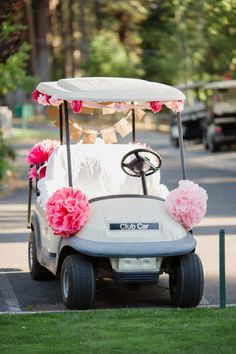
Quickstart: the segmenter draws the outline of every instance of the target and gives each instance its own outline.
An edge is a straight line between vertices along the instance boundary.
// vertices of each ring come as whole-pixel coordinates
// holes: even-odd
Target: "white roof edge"
[[[223,89],[232,88],[236,87],[236,80],[227,80],[223,81],[219,81],[211,82],[205,85],[204,86],[205,89]]]
[[[129,102],[134,101],[138,102],[153,101],[169,101],[184,100],[185,96],[182,91],[174,87],[162,84],[139,79],[117,78],[74,78],[72,79],[63,79],[56,82],[42,82],[37,86],[37,90],[43,93],[51,96],[55,95],[59,98],[70,101],[75,100],[102,102],[102,101],[123,102]]]

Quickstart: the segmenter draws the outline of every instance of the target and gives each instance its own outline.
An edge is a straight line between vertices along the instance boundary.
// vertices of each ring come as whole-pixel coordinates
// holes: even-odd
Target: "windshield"
[[[214,92],[213,98],[214,102],[227,102],[236,101],[236,88],[232,88],[228,89],[221,89]]]

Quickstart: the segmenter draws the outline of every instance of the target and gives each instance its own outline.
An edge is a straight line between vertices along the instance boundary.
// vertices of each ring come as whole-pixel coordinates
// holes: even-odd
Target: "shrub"
[[[2,180],[5,175],[6,172],[9,167],[9,160],[14,160],[16,156],[15,152],[11,145],[8,144],[5,140],[2,135],[2,133],[0,130],[0,181]]]

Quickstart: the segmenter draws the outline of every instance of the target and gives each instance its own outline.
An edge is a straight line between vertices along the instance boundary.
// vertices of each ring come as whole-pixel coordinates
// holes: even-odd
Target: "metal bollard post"
[[[226,299],[225,280],[225,230],[221,229],[219,232],[219,277],[220,297],[220,308],[225,308],[226,306]]]

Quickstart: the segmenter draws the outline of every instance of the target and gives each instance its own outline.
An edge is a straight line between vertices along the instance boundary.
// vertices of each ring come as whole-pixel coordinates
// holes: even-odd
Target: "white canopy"
[[[95,77],[91,78],[78,78],[62,79],[56,82],[42,82],[37,86],[37,90],[43,93],[51,96],[55,95],[59,98],[70,101],[73,100],[92,101],[97,102],[124,102],[167,101],[176,101],[185,99],[185,95],[179,90],[173,87],[159,83],[151,82],[139,79],[103,77]]]

